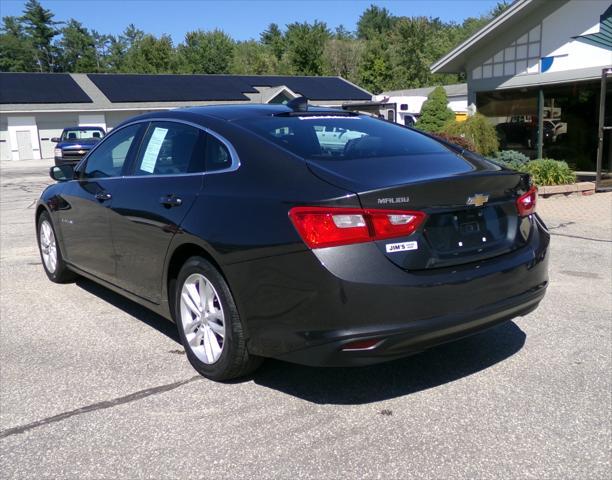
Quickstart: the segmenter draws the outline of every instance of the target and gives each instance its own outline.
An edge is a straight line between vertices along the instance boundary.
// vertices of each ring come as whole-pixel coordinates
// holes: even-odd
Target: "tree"
[[[333,37],[338,40],[353,40],[355,39],[355,35],[350,31],[345,28],[344,25],[340,24],[340,25],[336,27]]]
[[[358,82],[359,67],[359,63],[363,50],[364,42],[347,39],[332,38],[326,42],[323,53],[324,69],[324,73],[330,75],[340,76],[354,82]]]
[[[94,72],[99,70],[99,66],[97,60],[96,46],[94,38],[90,32],[78,21],[71,19],[61,31],[62,36],[58,43],[60,55],[58,61],[60,69],[67,72]]]
[[[490,156],[496,153],[499,148],[499,142],[494,125],[483,115],[478,113],[470,116],[464,122],[450,122],[445,125],[444,132],[453,135],[459,135],[466,138],[475,145],[476,152],[486,156]],[[422,116],[417,125],[418,126],[422,120]]]
[[[388,89],[393,79],[391,58],[387,44],[382,38],[375,38],[366,42],[359,64],[359,84],[364,88],[376,94]]]
[[[325,23],[316,21],[313,24],[305,23],[293,23],[288,25],[285,37],[287,47],[285,55],[290,66],[291,73],[299,75],[322,75],[324,70],[323,61],[323,52],[326,42],[330,37],[330,33]]]
[[[111,40],[112,36],[103,34],[95,30],[91,30],[91,35],[94,43],[95,57],[96,68],[98,72],[101,72],[109,70],[108,60],[110,53]]]
[[[200,30],[187,33],[183,44],[179,45],[178,50],[180,69],[181,73],[190,73],[213,74],[229,73],[233,58],[235,45],[233,39],[219,29],[212,31],[204,31]]]
[[[19,19],[13,16],[7,16],[2,19],[2,26],[0,29],[0,71],[9,72],[32,71],[39,68],[35,61],[36,56],[32,45],[30,41],[26,36],[22,25]]]
[[[239,42],[235,45],[233,60],[230,69],[231,73],[235,74],[256,75],[269,75],[276,74],[278,70],[278,61],[276,57],[265,45],[251,40],[252,41]]]
[[[125,71],[124,66],[128,48],[124,40],[120,37],[109,35],[109,42],[105,59],[106,69],[111,72],[116,72]]]
[[[281,60],[286,48],[284,34],[276,23],[271,23],[265,31],[261,33],[260,38],[261,43],[269,48],[277,60]]]
[[[146,33],[139,29],[131,22],[126,28],[120,37],[120,39],[125,45],[128,50],[134,45],[141,41]]]
[[[393,27],[396,19],[386,8],[382,8],[372,4],[363,12],[358,21],[357,26],[357,37],[361,39],[371,40],[372,38],[387,34]]]
[[[453,120],[455,116],[453,111],[448,106],[448,100],[444,87],[438,86],[429,94],[428,98],[423,104],[421,110],[421,115],[416,125],[421,130],[429,132],[441,132],[447,123]]]
[[[444,23],[437,18],[417,17],[406,18],[402,17],[396,21],[391,35],[390,50],[393,66],[393,73],[390,87],[394,89],[423,87],[437,83],[456,83],[460,80],[456,74],[433,75],[430,70],[430,65],[454,46],[453,37],[454,26]]]
[[[36,0],[28,0],[25,6],[24,13],[21,19],[24,25],[24,30],[34,49],[35,59],[39,71],[43,72],[46,71],[51,72],[55,70],[56,50],[52,43],[53,39],[58,33],[56,27],[60,22],[53,21],[54,15],[50,10],[44,9],[40,3]]]
[[[140,39],[135,41],[126,54],[125,61],[122,67],[124,72],[135,73],[174,73],[176,70],[176,56],[171,38],[167,35],[162,35],[159,39],[150,34],[146,34]]]
[[[512,2],[513,1],[503,0],[502,1],[498,1],[498,2],[494,8],[490,11],[489,15],[492,19],[497,17],[503,13],[511,6]]]

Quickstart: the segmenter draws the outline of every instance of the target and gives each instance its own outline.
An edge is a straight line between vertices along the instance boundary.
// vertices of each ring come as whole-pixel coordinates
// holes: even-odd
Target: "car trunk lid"
[[[427,217],[419,229],[410,236],[377,241],[378,248],[391,261],[403,269],[418,270],[445,267],[478,261],[507,253],[524,245],[529,234],[530,223],[519,217],[515,203],[518,196],[528,190],[528,175],[501,168],[476,156],[470,157],[450,152],[446,154],[425,155],[420,158],[391,157],[386,159],[364,159],[360,161],[310,162],[311,171],[327,181],[357,193],[363,208],[426,212]]]

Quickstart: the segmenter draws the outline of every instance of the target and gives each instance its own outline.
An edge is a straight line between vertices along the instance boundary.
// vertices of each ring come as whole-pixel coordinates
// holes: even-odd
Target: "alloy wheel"
[[[57,249],[55,236],[49,220],[44,220],[41,224],[39,233],[40,247],[44,264],[48,272],[54,274],[57,267]]]
[[[221,355],[225,342],[225,318],[223,308],[218,294],[211,282],[201,274],[195,273],[187,278],[183,284],[180,296],[180,319],[186,339],[191,349],[198,359],[204,363],[209,364],[215,363]]]

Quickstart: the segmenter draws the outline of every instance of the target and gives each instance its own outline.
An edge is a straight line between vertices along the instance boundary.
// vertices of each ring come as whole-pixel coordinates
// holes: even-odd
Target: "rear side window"
[[[202,172],[204,165],[204,153],[203,148],[205,140],[205,135],[200,129],[184,124],[172,122],[151,122],[145,135],[137,157],[135,163],[134,175],[138,176],[157,175],[175,175],[180,174]]]
[[[304,158],[312,160],[335,160],[416,155],[449,152],[444,146],[427,136],[392,123],[367,117],[332,115],[282,117],[250,118],[236,121],[246,128],[266,138],[276,144]]]
[[[111,135],[100,144],[88,157],[84,172],[85,177],[90,178],[99,178],[121,176],[124,164],[136,137],[142,125],[138,124],[120,129]]]
[[[231,166],[232,162],[230,154],[226,146],[220,141],[212,135],[207,135],[205,159],[206,167],[207,172],[223,170],[228,168]]]

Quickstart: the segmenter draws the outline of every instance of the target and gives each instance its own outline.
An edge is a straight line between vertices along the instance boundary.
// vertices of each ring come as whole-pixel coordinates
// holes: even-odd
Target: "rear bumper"
[[[363,366],[388,361],[417,353],[437,345],[453,341],[482,331],[533,311],[544,296],[547,284],[543,284],[524,294],[474,311],[426,319],[410,321],[383,331],[374,327],[368,332],[362,332],[358,335],[341,332],[328,332],[329,340],[322,344],[278,355],[279,359],[311,366]],[[342,350],[351,342],[364,339],[380,340],[374,347],[361,350]]]
[[[311,365],[364,365],[406,356],[432,346],[472,334],[534,310],[544,296],[548,280],[548,246],[550,237],[543,224],[534,216],[534,226],[528,244],[515,252],[468,265],[415,272],[403,271],[385,257],[373,243],[367,243],[295,253],[227,266],[224,270],[235,297],[249,337],[248,348],[251,353]],[[372,338],[381,339],[376,347],[365,351],[342,351],[343,346],[353,341]]]

